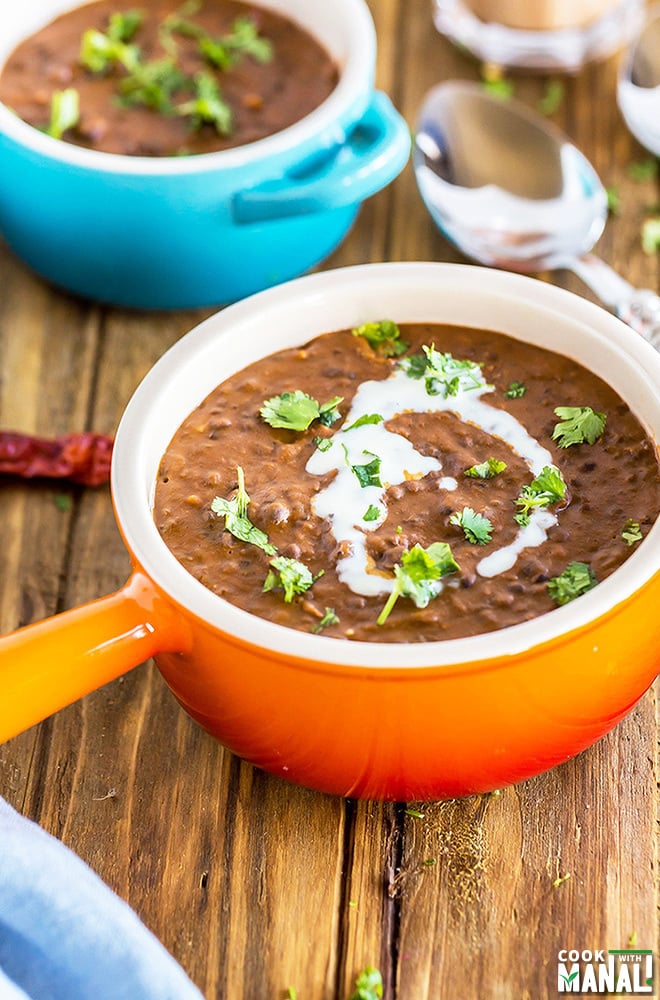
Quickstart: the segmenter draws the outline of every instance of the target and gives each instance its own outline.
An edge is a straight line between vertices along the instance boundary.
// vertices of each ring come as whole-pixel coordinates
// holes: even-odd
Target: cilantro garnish
[[[268,63],[272,57],[272,45],[270,41],[260,36],[256,25],[253,19],[249,17],[239,17],[233,22],[231,33],[218,39],[206,35],[200,38],[199,48],[202,54],[213,66],[224,71],[231,69],[245,56],[250,56],[260,63]]]
[[[547,82],[544,93],[539,101],[538,106],[542,114],[549,115],[553,114],[560,106],[564,98],[565,89],[562,80],[554,79]]]
[[[375,486],[382,487],[382,483],[380,477],[381,459],[377,456],[370,452],[365,451],[364,454],[372,457],[370,462],[360,465],[351,465],[352,470],[360,482],[361,487]]]
[[[340,620],[333,609],[326,606],[324,615],[320,620],[311,630],[314,633],[318,633],[322,631],[322,629],[331,625],[338,624]]]
[[[660,217],[654,217],[644,220],[642,227],[642,249],[646,254],[651,255],[660,251]]]
[[[559,447],[564,448],[577,444],[585,442],[592,444],[602,435],[606,421],[606,415],[587,406],[583,407],[562,407],[554,408],[555,415],[561,418],[553,430],[552,439],[557,441]]]
[[[466,470],[463,475],[473,478],[488,479],[493,478],[502,472],[507,468],[507,464],[503,461],[490,457],[482,463],[474,465]]]
[[[65,131],[76,126],[79,121],[79,95],[77,89],[69,88],[65,90],[54,92],[51,99],[50,116],[49,124],[45,129],[46,134],[56,139],[61,139]]]
[[[268,592],[274,589],[284,589],[284,601],[290,604],[295,595],[304,593],[310,588],[318,577],[314,577],[308,567],[303,563],[293,558],[278,556],[270,561],[270,568],[263,586],[263,592]]]
[[[631,162],[628,166],[627,171],[629,177],[636,181],[643,182],[654,180],[658,175],[658,162],[655,157],[650,157],[644,160]]]
[[[382,976],[379,970],[368,965],[356,978],[354,991],[348,1000],[380,1000],[383,996],[383,985]]]
[[[478,513],[469,507],[464,507],[462,511],[453,513],[449,519],[450,523],[462,528],[466,538],[470,543],[482,545],[486,544],[491,540],[492,530],[492,523],[489,519]]]
[[[431,600],[438,595],[440,589],[438,582],[441,578],[460,569],[454,559],[449,545],[441,542],[434,542],[425,549],[417,543],[413,548],[402,553],[400,564],[394,567],[395,581],[393,590],[378,617],[377,624],[383,626],[399,596],[409,597],[418,608],[426,607]]]
[[[409,346],[401,337],[400,329],[396,323],[390,320],[383,320],[376,322],[368,322],[352,329],[353,335],[363,337],[376,353],[383,357],[392,357],[401,355]]]
[[[340,416],[337,410],[338,405],[343,401],[343,397],[335,397],[323,405],[319,405],[318,401],[300,390],[296,390],[292,392],[285,392],[264,402],[260,410],[260,415],[271,427],[300,431],[306,430],[315,419],[328,426]]]
[[[367,509],[363,516],[362,520],[367,522],[371,522],[375,521],[379,519],[381,513],[378,507],[372,504],[370,504]]]
[[[323,452],[327,451],[331,447],[333,442],[331,438],[326,438],[318,436],[313,438],[313,443],[315,444],[319,451]]]
[[[213,125],[218,133],[222,135],[230,135],[232,127],[232,115],[231,108],[222,97],[218,83],[210,73],[201,70],[194,78],[195,92],[195,97],[191,100],[178,105],[176,109],[177,114],[191,117],[193,127],[198,128],[205,124]]]
[[[342,430],[348,431],[365,425],[370,425],[382,423],[384,418],[379,414],[364,414],[358,418],[351,424]]]
[[[564,498],[566,494],[566,485],[559,469],[553,466],[545,466],[540,474],[528,485],[524,485],[516,502],[520,510],[514,517],[517,523],[523,526],[529,524],[531,511],[535,509],[548,506]]]
[[[429,347],[424,345],[422,349],[425,356],[414,355],[401,361],[401,366],[409,377],[417,379],[424,378],[427,395],[457,396],[460,391],[468,391],[484,387],[480,364],[472,361],[455,359],[451,354],[437,351],[433,345]]]
[[[250,499],[245,489],[243,469],[238,465],[237,469],[238,489],[235,497],[229,501],[220,497],[215,497],[211,503],[211,510],[217,515],[225,518],[225,529],[238,539],[257,546],[270,555],[275,555],[277,549],[269,542],[267,534],[252,524],[247,514]]]
[[[114,41],[130,42],[143,23],[143,15],[141,11],[136,9],[123,12],[117,12],[110,15],[108,24],[107,37]]]
[[[527,388],[525,384],[517,381],[512,381],[509,386],[508,389],[504,394],[506,398],[521,398],[525,395]]]
[[[632,519],[628,519],[625,523],[620,535],[626,542],[629,547],[642,540],[643,537],[640,524]]]
[[[121,102],[127,106],[143,105],[165,115],[172,114],[174,110],[173,96],[191,81],[181,72],[171,55],[148,62],[137,61],[126,76],[119,83]]]
[[[113,64],[118,63],[129,72],[135,71],[140,62],[140,51],[139,47],[127,43],[121,36],[121,32],[116,29],[112,35],[109,29],[107,34],[92,28],[83,33],[79,58],[83,67],[93,73],[97,74],[106,72]]]
[[[582,562],[571,562],[560,575],[550,580],[547,585],[548,592],[554,601],[559,605],[564,605],[592,589],[598,582],[589,564]]]

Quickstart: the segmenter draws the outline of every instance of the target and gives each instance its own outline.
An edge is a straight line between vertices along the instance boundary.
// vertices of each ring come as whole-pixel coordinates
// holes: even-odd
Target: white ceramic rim
[[[329,97],[314,111],[288,128],[258,141],[235,148],[188,157],[136,157],[91,150],[49,137],[20,119],[0,101],[0,135],[5,134],[27,148],[50,159],[78,168],[113,173],[151,176],[178,175],[244,167],[252,163],[293,150],[314,136],[336,125],[355,99],[361,95],[367,97],[372,88],[376,54],[376,36],[374,23],[365,0],[296,0],[249,0],[254,4],[271,9],[295,21],[316,37],[336,60],[340,73],[338,85]],[[27,7],[12,5],[0,14],[0,29],[4,18],[21,16],[21,9],[29,10],[34,0],[28,0]],[[80,4],[57,0],[52,15],[41,20],[44,25],[60,12]],[[8,47],[11,52],[21,39],[34,32],[36,24]],[[0,45],[0,69],[10,52],[2,50],[3,41]],[[39,0],[47,5],[51,0]]]
[[[293,654],[323,663],[372,667],[433,667],[472,663],[520,653],[583,627],[628,599],[660,569],[660,519],[622,567],[577,601],[528,622],[476,637],[415,644],[354,642],[294,631],[261,619],[220,599],[188,573],[167,548],[152,521],[151,506],[159,461],[176,428],[216,384],[251,361],[286,346],[301,344],[318,334],[386,316],[399,321],[446,321],[503,330],[515,336],[515,330],[531,330],[529,340],[577,358],[614,386],[640,418],[655,442],[660,441],[660,355],[620,320],[577,295],[526,276],[461,264],[407,262],[361,265],[327,271],[297,279],[248,298],[208,318],[164,354],[137,389],[118,428],[112,468],[113,493],[117,517],[128,546],[152,580],[178,604],[213,627],[286,657]],[[259,346],[259,333],[266,328],[270,338]]]

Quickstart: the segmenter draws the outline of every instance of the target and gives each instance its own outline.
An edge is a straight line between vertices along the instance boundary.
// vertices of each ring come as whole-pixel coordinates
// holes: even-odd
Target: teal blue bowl
[[[175,309],[223,305],[304,273],[325,259],[343,241],[363,201],[390,183],[405,166],[410,152],[409,128],[386,96],[374,88],[376,38],[372,18],[363,0],[258,0],[298,22],[325,46],[340,68],[339,85],[319,108],[291,127],[259,141],[234,149],[183,158],[130,157],[93,151],[51,138],[20,120],[0,102],[0,233],[17,255],[46,280],[88,299],[139,309]],[[31,0],[30,5],[14,5],[0,13],[0,64],[20,40],[71,6],[70,0]]]

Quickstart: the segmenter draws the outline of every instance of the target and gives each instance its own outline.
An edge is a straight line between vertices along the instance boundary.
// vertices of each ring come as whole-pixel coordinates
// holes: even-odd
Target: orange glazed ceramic
[[[536,619],[483,636],[422,644],[359,643],[293,631],[260,619],[222,600],[193,578],[168,550],[152,522],[151,505],[159,462],[176,428],[218,382],[257,358],[306,341],[320,333],[387,316],[399,322],[451,322],[497,330],[573,357],[610,383],[628,403],[656,442],[660,437],[660,356],[619,320],[577,296],[527,277],[462,265],[396,263],[341,269],[303,278],[249,298],[208,319],[178,343],[155,365],[131,400],[117,432],[111,481],[117,519],[135,568],[131,579],[116,593],[0,639],[0,737],[5,740],[152,656],[183,709],[239,756],[272,773],[319,790],[343,795],[400,800],[444,798],[483,792],[536,775],[584,749],[617,724],[648,688],[660,668],[660,523],[655,526],[622,567],[580,599]]]

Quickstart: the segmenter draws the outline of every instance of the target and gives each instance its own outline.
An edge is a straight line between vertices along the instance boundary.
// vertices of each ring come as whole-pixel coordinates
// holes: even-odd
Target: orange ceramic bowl
[[[253,616],[210,593],[178,563],[159,536],[152,519],[152,501],[159,462],[176,428],[217,383],[252,361],[325,332],[387,316],[399,321],[449,322],[491,328],[573,357],[610,383],[628,403],[656,442],[660,437],[660,356],[619,320],[577,296],[527,277],[462,265],[397,263],[346,268],[301,278],[245,300],[208,319],[178,343],[154,366],[131,400],[117,432],[111,482],[117,519],[134,566],[133,576],[118,593],[10,635],[0,641],[0,736],[5,739],[151,656],[185,711],[231,750],[260,768],[307,786],[341,795],[400,800],[445,798],[483,792],[533,776],[574,755],[610,730],[632,707],[654,679],[659,668],[660,522],[656,525],[621,568],[580,599],[529,622],[478,637],[419,644],[359,643],[292,631]]]

